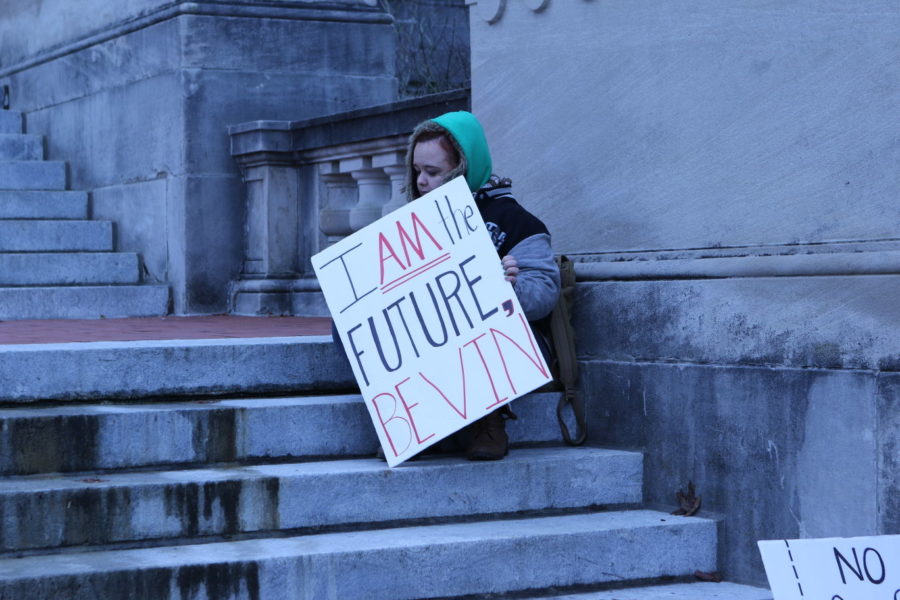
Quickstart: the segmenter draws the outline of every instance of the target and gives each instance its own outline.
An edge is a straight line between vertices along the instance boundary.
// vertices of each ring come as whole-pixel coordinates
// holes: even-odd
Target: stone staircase
[[[42,136],[24,134],[21,113],[0,110],[0,319],[49,318],[88,318],[162,315],[168,313],[168,288],[164,285],[140,285],[141,277],[140,259],[136,253],[113,252],[113,222],[88,220],[88,198],[85,192],[67,191],[65,162],[45,160]]]
[[[501,462],[471,463],[458,456],[428,456],[393,469],[372,457],[377,441],[360,396],[348,393],[352,376],[328,337],[0,345],[0,600],[83,599],[375,599],[500,597],[640,600],[771,599],[767,590],[736,585],[693,582],[693,572],[716,570],[716,521],[699,517],[681,517],[641,508],[642,457],[639,453],[591,447],[563,447],[555,420],[556,394],[532,394],[513,403],[520,419],[508,425],[516,448]]]

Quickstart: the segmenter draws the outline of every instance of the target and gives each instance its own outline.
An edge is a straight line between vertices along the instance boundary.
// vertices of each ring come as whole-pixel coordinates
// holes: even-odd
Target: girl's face
[[[416,184],[419,194],[423,195],[435,189],[444,183],[445,178],[456,166],[450,153],[445,150],[439,138],[417,143],[414,148],[413,155],[413,167],[416,174]]]

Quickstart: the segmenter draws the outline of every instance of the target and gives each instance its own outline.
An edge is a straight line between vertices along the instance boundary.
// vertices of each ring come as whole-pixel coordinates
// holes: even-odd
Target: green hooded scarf
[[[413,199],[419,196],[415,183],[416,178],[413,166],[413,150],[419,136],[426,131],[448,133],[450,140],[460,154],[460,164],[447,176],[447,181],[464,174],[470,190],[474,192],[488,182],[492,172],[492,162],[486,138],[481,124],[472,113],[465,111],[455,111],[446,113],[433,119],[425,121],[417,126],[410,138],[407,154],[407,198]]]

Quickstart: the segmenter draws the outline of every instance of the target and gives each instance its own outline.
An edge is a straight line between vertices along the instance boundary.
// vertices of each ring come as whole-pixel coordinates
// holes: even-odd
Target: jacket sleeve
[[[549,233],[530,235],[511,248],[508,253],[516,259],[520,271],[514,289],[527,319],[533,321],[549,315],[557,302],[560,291],[560,275],[552,252]]]

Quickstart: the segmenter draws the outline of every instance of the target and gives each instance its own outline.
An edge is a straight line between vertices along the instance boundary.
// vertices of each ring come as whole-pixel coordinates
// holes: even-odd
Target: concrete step
[[[138,254],[133,253],[0,253],[0,286],[88,285],[138,283],[140,278]]]
[[[314,530],[318,528],[434,518],[471,517],[489,514],[636,504],[641,501],[642,456],[638,453],[594,448],[554,448],[517,449],[503,461],[471,462],[460,456],[429,456],[392,470],[383,461],[372,458],[232,468],[114,474],[88,477],[39,479],[21,478],[3,480],[0,489],[0,513],[9,517],[0,533],[0,552],[155,540],[258,533],[275,530]]]
[[[44,157],[43,140],[41,136],[37,135],[6,133],[0,133],[0,161],[41,161]]]
[[[103,286],[25,287],[0,287],[0,320],[37,319],[91,319],[166,315],[169,311],[169,288],[165,285],[107,285]],[[0,400],[8,394],[18,396],[23,388],[27,392],[26,373],[39,373],[30,369],[16,373],[0,366],[0,371],[4,371],[0,381],[13,383],[13,387],[0,386]],[[72,373],[68,375],[41,372],[41,378],[47,377],[53,382],[74,378],[79,379],[98,376],[98,370],[106,368],[102,364],[86,367],[94,373],[86,375]],[[66,364],[43,364],[56,369],[67,369]],[[0,332],[0,344],[4,343]]]
[[[234,399],[214,401],[60,406],[0,409],[0,475],[20,475],[179,466],[338,456],[372,456],[379,445],[371,420],[359,395]],[[555,415],[558,393],[530,394],[512,403],[520,419],[506,423],[512,445],[562,442]],[[57,365],[66,361],[62,354]]]
[[[715,571],[716,522],[698,517],[677,517],[654,511],[638,510],[382,529],[168,547],[37,556],[0,560],[0,597],[74,600],[103,598],[206,599],[258,599],[389,598],[393,600],[498,593],[521,590],[693,574],[694,570]],[[338,500],[321,495],[322,504]]]
[[[47,252],[70,251],[113,251],[113,232],[112,223],[106,221],[40,220],[0,220],[0,252]]]
[[[16,111],[0,110],[0,133],[5,134],[18,134],[23,133],[23,124],[22,113]]]
[[[0,219],[88,219],[88,196],[86,192],[72,191],[16,191],[0,190]]]
[[[7,190],[63,190],[67,188],[66,169],[66,162],[56,161],[0,161],[0,189]]]
[[[710,582],[697,582],[610,589],[602,591],[573,594],[546,596],[530,596],[520,600],[772,600],[772,594],[768,589],[725,582],[716,583]]]
[[[345,357],[339,354],[329,335],[285,338],[230,339],[11,345],[0,345],[0,401],[22,403],[50,400],[61,401],[77,399],[100,400],[122,400],[166,396],[194,396],[312,392],[323,393],[354,388],[353,376]],[[64,305],[68,295],[79,290],[91,290],[99,296],[115,294],[117,290],[167,289],[161,286],[110,286],[79,288],[40,288],[60,292],[57,305]],[[33,288],[0,288],[0,319],[25,317],[4,317],[3,312],[10,306],[22,306],[14,295]],[[123,298],[113,298],[109,307],[128,306]]]

